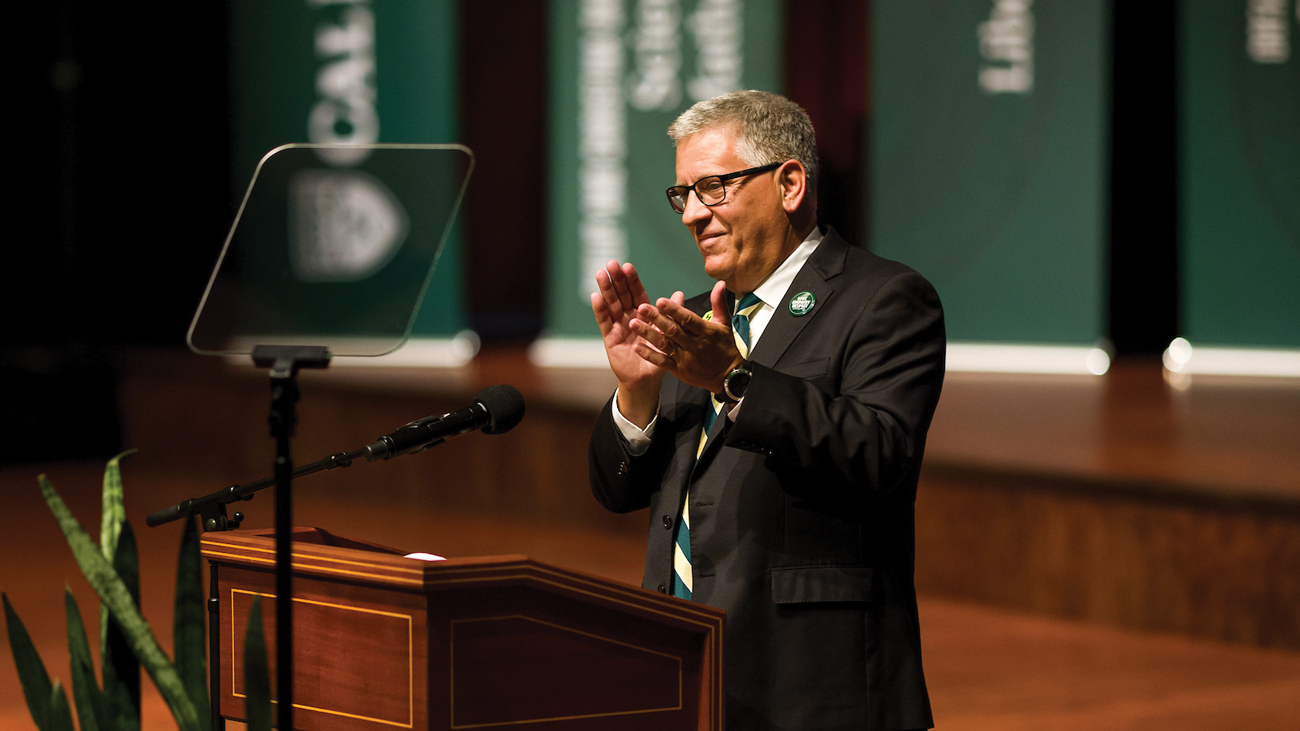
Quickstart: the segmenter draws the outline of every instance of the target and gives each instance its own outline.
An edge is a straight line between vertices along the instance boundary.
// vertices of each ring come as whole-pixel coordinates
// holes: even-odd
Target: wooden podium
[[[422,561],[381,546],[335,536],[319,528],[294,531],[294,726],[309,731],[332,729],[529,729],[699,730],[722,731],[724,711],[723,659],[724,611],[517,556]],[[201,547],[215,574],[219,600],[219,630],[220,712],[227,719],[244,720],[243,643],[252,597],[261,595],[269,650],[274,648],[274,539],[270,531],[206,532]]]

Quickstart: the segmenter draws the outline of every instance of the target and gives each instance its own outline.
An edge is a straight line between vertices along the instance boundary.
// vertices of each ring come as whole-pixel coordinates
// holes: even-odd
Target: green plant
[[[127,452],[110,459],[105,470],[100,541],[97,547],[43,474],[38,479],[41,490],[62,531],[81,570],[101,601],[100,642],[102,689],[96,680],[81,613],[70,590],[64,587],[74,704],[81,731],[138,731],[140,727],[140,667],[144,667],[168,705],[180,731],[208,731],[210,724],[205,653],[205,612],[198,536],[194,518],[187,519],[178,562],[174,623],[175,661],[168,660],[138,608],[139,582],[138,557],[133,533],[124,513],[120,460]],[[9,639],[24,695],[34,722],[40,731],[74,731],[72,709],[60,681],[51,681],[44,664],[7,596],[2,594]],[[253,651],[248,663],[266,677],[266,653],[258,622],[258,637],[247,646]],[[269,708],[269,680],[249,690],[249,699],[265,697]],[[250,730],[270,730],[268,711],[265,724],[250,712]]]

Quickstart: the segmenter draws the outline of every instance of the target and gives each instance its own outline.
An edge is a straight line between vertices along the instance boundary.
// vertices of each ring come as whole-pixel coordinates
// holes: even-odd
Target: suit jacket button
[[[627,462],[624,461],[619,463],[617,470],[619,475],[625,477],[629,474],[629,468]]]
[[[667,593],[666,588],[664,584],[660,584],[659,586],[658,584],[657,590],[661,593]]]
[[[671,529],[673,525],[673,520],[672,516],[668,515],[663,515],[662,520],[663,524],[666,529]]]

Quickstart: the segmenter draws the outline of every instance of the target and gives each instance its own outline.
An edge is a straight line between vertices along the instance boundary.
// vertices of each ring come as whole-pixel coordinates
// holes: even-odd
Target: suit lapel
[[[767,367],[774,367],[793,341],[826,305],[835,290],[830,280],[843,271],[849,245],[831,228],[827,233],[812,255],[795,277],[781,301],[770,303],[775,311],[750,355],[750,360]],[[697,470],[706,463],[721,440],[719,436],[725,429],[726,416],[720,413],[709,433],[708,439],[696,465]],[[802,316],[795,316],[789,309],[790,298],[801,292],[811,292],[815,299],[813,308]],[[713,408],[708,392],[702,389],[693,389],[693,400],[702,400],[705,409]],[[728,292],[729,308],[734,309],[734,297]]]
[[[780,302],[771,303],[775,310],[762,335],[750,356],[754,362],[767,367],[774,367],[795,339],[823,310],[833,294],[834,288],[831,280],[843,271],[848,245],[831,228],[805,265],[798,273]],[[792,298],[803,291],[813,294],[815,305],[802,316],[797,316],[791,312],[789,305]]]

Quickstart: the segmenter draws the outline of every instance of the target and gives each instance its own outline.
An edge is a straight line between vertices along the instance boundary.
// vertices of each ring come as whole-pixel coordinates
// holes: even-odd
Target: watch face
[[[724,391],[729,398],[735,401],[739,401],[744,395],[746,389],[751,379],[751,372],[742,368],[737,368],[728,374],[724,381]]]

